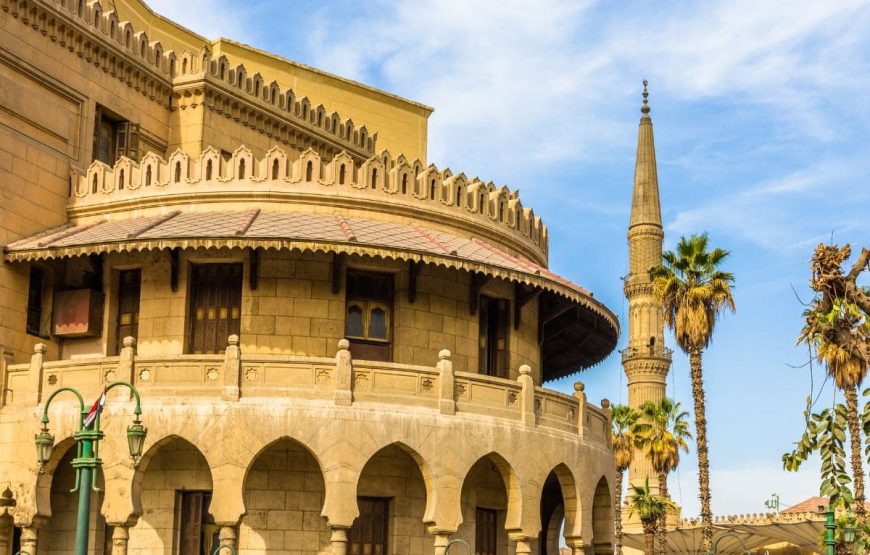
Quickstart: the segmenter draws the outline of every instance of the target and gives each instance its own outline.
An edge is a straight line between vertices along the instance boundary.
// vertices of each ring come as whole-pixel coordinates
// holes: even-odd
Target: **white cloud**
[[[157,13],[184,26],[209,40],[225,37],[241,42],[249,42],[253,34],[253,26],[244,22],[249,21],[250,11],[250,5],[214,0],[146,0],[149,7]]]

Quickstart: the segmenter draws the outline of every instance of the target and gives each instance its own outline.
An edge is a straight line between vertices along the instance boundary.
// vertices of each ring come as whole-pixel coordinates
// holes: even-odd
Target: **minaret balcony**
[[[642,347],[629,347],[621,351],[623,363],[631,360],[649,358],[657,358],[670,362],[672,359],[673,350],[662,345],[651,345]]]

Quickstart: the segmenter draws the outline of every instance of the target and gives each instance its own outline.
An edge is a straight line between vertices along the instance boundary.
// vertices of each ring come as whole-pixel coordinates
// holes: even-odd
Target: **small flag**
[[[104,389],[99,398],[95,402],[87,414],[84,419],[84,428],[91,428],[94,424],[97,418],[102,411],[106,400],[106,390]]]

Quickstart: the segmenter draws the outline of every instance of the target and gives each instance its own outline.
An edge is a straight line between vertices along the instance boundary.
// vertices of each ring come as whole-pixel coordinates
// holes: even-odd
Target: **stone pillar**
[[[125,523],[111,525],[113,526],[112,541],[112,548],[111,555],[127,555],[128,550],[129,532]],[[127,338],[125,338],[125,344]]]
[[[347,555],[347,543],[348,541],[347,534],[348,528],[343,527],[332,526],[331,539],[332,555]]]
[[[450,533],[436,533],[434,541],[434,555],[445,555],[448,544],[450,540]],[[465,555],[463,552],[461,555]]]
[[[222,525],[219,534],[219,542],[220,547],[229,547],[236,551],[237,547],[236,542],[237,537],[235,525]],[[223,549],[221,555],[225,554],[230,555],[230,550]]]
[[[611,445],[612,439],[612,431],[611,418],[612,412],[610,407],[611,405],[610,401],[605,398],[601,400],[600,405],[607,418],[607,421],[605,427],[605,439],[607,445]]]
[[[4,554],[11,553],[11,548],[13,529],[13,521],[10,515],[0,515],[0,553]]]
[[[521,405],[522,420],[525,425],[533,427],[536,425],[535,406],[535,393],[534,382],[531,373],[531,369],[529,365],[522,365],[519,369],[520,375],[517,380],[521,387]]]
[[[223,387],[222,398],[227,401],[238,401],[240,396],[241,363],[240,359],[239,336],[234,334],[228,337],[228,344],[225,351],[224,386]]]
[[[342,338],[338,344],[338,350],[336,354],[336,389],[334,399],[335,405],[350,406],[352,403],[352,387],[353,371],[351,354],[349,350],[350,344],[349,340]]]
[[[11,363],[13,354],[11,350],[0,344],[0,409],[7,404],[8,376],[8,367]]]
[[[21,527],[21,536],[20,547],[21,551],[27,552],[31,555],[37,555],[38,537],[38,527],[34,525]]]
[[[34,345],[34,353],[31,358],[28,380],[29,390],[29,398],[31,403],[35,405],[41,401],[42,386],[43,380],[43,366],[44,358],[47,348],[44,343],[38,343]]]
[[[566,542],[567,546],[571,549],[571,555],[585,555],[585,545],[583,539],[580,537],[570,537],[566,538]]]
[[[121,350],[119,356],[118,378],[126,381],[131,384],[135,382],[134,369],[134,360],[136,352],[136,340],[133,336],[128,336],[123,338]],[[132,397],[132,392],[129,393]]]
[[[531,546],[531,539],[527,538],[516,539],[516,544],[515,551],[516,555],[531,555],[532,551]]]
[[[574,383],[574,396],[578,402],[577,423],[578,433],[581,437],[585,437],[586,425],[586,410],[587,398],[585,392],[585,385],[580,381]]]
[[[446,349],[439,351],[439,360],[436,366],[439,372],[439,406],[441,414],[451,415],[455,414],[456,409],[455,402],[455,376],[450,351]]]

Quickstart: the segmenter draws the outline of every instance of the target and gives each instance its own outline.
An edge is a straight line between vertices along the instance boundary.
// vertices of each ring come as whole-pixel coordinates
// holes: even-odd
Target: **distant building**
[[[548,270],[549,230],[515,190],[428,163],[426,106],[223,39],[211,42],[154,13],[139,0],[3,0],[0,15],[0,238],[4,260],[0,270],[0,489],[9,486],[8,504],[0,509],[0,553],[72,554],[75,516],[73,435],[79,420],[72,396],[60,396],[49,413],[56,444],[44,474],[37,471],[32,440],[46,399],[61,387],[78,387],[89,405],[109,382],[127,380],[140,390],[148,433],[143,460],[134,468],[123,435],[132,409],[127,395],[111,391],[103,417],[102,467],[90,522],[91,554],[140,555],[211,553],[219,542],[242,553],[442,555],[448,539],[465,538],[479,555],[557,553],[562,522],[570,553],[611,553],[613,468],[607,402],[592,405],[579,382],[570,396],[540,386],[601,362],[617,346],[617,317],[586,289]],[[631,341],[641,360],[651,343]]]

